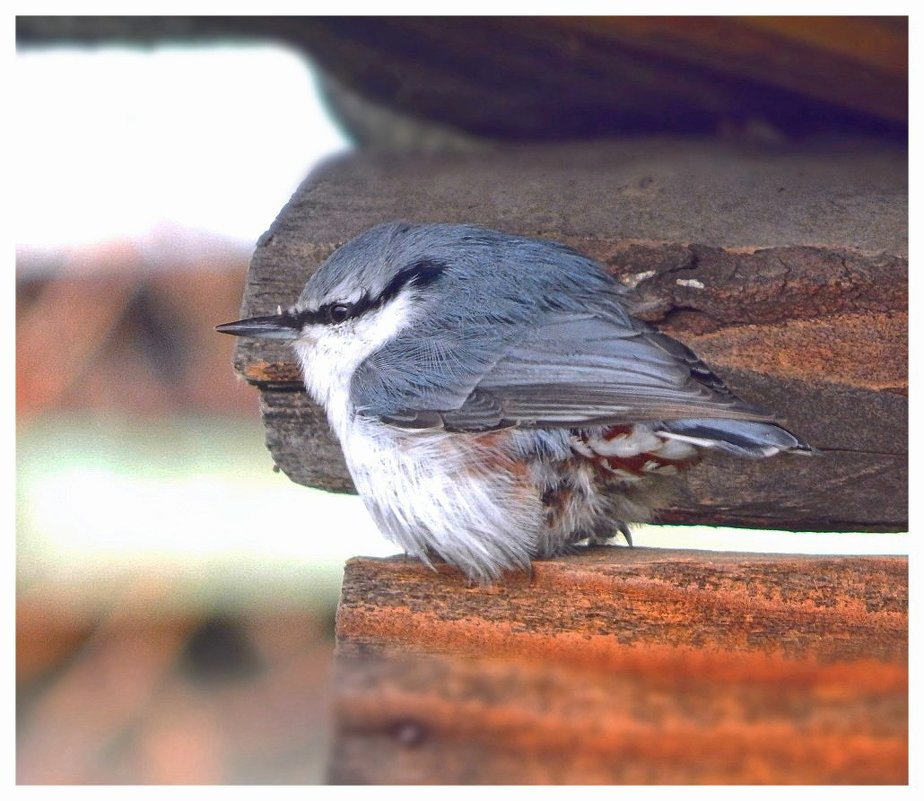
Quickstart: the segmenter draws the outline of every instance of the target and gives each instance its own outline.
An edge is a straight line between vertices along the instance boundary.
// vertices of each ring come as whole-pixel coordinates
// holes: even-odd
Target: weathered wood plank
[[[718,127],[752,129],[767,136],[839,129],[901,131],[907,121],[907,17],[536,17],[207,17],[17,17],[17,43],[24,45],[66,41],[127,42],[277,39],[305,52],[325,71],[327,92],[342,121],[365,144],[446,141],[454,134],[509,140],[556,140],[664,130],[712,132]]]
[[[796,557],[604,548],[553,561],[535,563],[531,576],[513,575],[492,587],[469,587],[455,570],[441,565],[437,576],[414,560],[353,559],[347,566],[337,622],[337,734],[330,777],[337,783],[898,783],[907,782],[907,561],[900,558]]]
[[[903,530],[907,525],[907,210],[905,153],[885,147],[819,145],[769,151],[729,148],[710,143],[661,139],[607,144],[503,149],[471,155],[413,156],[357,155],[331,162],[310,176],[259,243],[253,259],[242,314],[263,314],[294,301],[307,277],[339,244],[374,224],[390,220],[475,222],[502,229],[564,241],[597,259],[637,293],[648,319],[696,350],[741,396],[765,406],[825,455],[818,459],[789,458],[758,463],[716,458],[694,472],[663,520],[801,529]],[[239,373],[262,388],[268,444],[278,465],[295,481],[336,490],[351,489],[342,459],[319,411],[298,390],[299,372],[287,347],[243,340],[235,358]]]

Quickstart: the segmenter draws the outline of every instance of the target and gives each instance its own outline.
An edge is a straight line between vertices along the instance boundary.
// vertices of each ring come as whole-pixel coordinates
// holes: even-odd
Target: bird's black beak
[[[294,340],[298,335],[301,328],[301,324],[297,316],[288,312],[282,312],[275,315],[256,317],[245,319],[216,326],[216,331],[227,334],[269,340]]]

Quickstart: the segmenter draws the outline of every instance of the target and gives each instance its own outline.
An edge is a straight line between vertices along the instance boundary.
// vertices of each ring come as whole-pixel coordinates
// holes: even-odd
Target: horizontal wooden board
[[[704,132],[769,139],[821,130],[876,130],[899,134],[906,130],[908,102],[908,30],[906,17],[513,17],[197,17],[18,17],[17,42],[22,46],[65,42],[280,41],[305,53],[323,71],[323,87],[339,120],[361,143],[377,145],[444,145],[473,139],[558,140],[655,131]]]
[[[294,302],[308,276],[340,244],[371,225],[389,220],[469,222],[562,241],[595,258],[636,293],[641,315],[693,348],[744,398],[763,405],[824,454],[819,459],[785,458],[756,462],[717,458],[692,472],[662,521],[796,529],[903,530],[907,525],[907,231],[906,164],[904,151],[862,142],[756,150],[691,140],[658,139],[575,146],[505,148],[467,155],[353,155],[322,166],[304,183],[259,243],[252,262],[242,315],[263,314]],[[280,467],[296,481],[336,491],[353,487],[321,412],[303,394],[292,352],[286,346],[244,340],[235,355],[238,373],[261,387],[269,448]]]
[[[440,564],[437,574],[411,559],[353,559],[347,565],[337,623],[338,650],[336,716],[338,729],[330,776],[337,783],[639,783],[898,784],[907,782],[907,561],[900,558],[801,557],[600,548],[555,561],[534,563],[531,575],[513,574],[491,587],[469,587],[456,571]]]

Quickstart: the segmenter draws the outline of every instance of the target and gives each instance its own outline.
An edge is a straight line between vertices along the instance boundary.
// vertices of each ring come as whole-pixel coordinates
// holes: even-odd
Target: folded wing
[[[625,318],[593,313],[562,313],[551,315],[524,338],[500,348],[494,360],[475,376],[454,375],[428,383],[440,385],[437,404],[426,392],[367,393],[366,413],[372,412],[390,424],[410,428],[439,427],[459,431],[479,431],[512,426],[576,428],[643,421],[707,418],[734,420],[769,420],[769,415],[735,397],[713,373],[685,346],[641,323],[626,324]],[[457,389],[446,392],[452,379]]]

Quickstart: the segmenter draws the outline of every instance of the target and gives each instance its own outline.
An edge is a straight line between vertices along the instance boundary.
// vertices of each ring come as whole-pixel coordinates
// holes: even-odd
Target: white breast
[[[351,378],[361,363],[408,324],[410,311],[400,297],[385,307],[352,323],[336,326],[309,325],[294,344],[309,394],[325,409],[332,429],[340,441],[348,468],[358,491],[383,533],[407,552],[426,561],[433,553],[459,566],[469,574],[491,580],[507,567],[526,567],[539,535],[541,508],[538,498],[528,493],[529,487],[511,481],[510,473],[488,465],[474,438],[440,431],[405,431],[357,414],[349,396]]]
[[[432,553],[462,568],[469,575],[495,579],[502,569],[528,566],[530,553],[534,552],[541,525],[541,504],[530,486],[512,481],[510,473],[487,464],[471,436],[439,432],[406,432],[357,416],[340,441],[356,487],[381,530],[408,553],[427,561]]]

